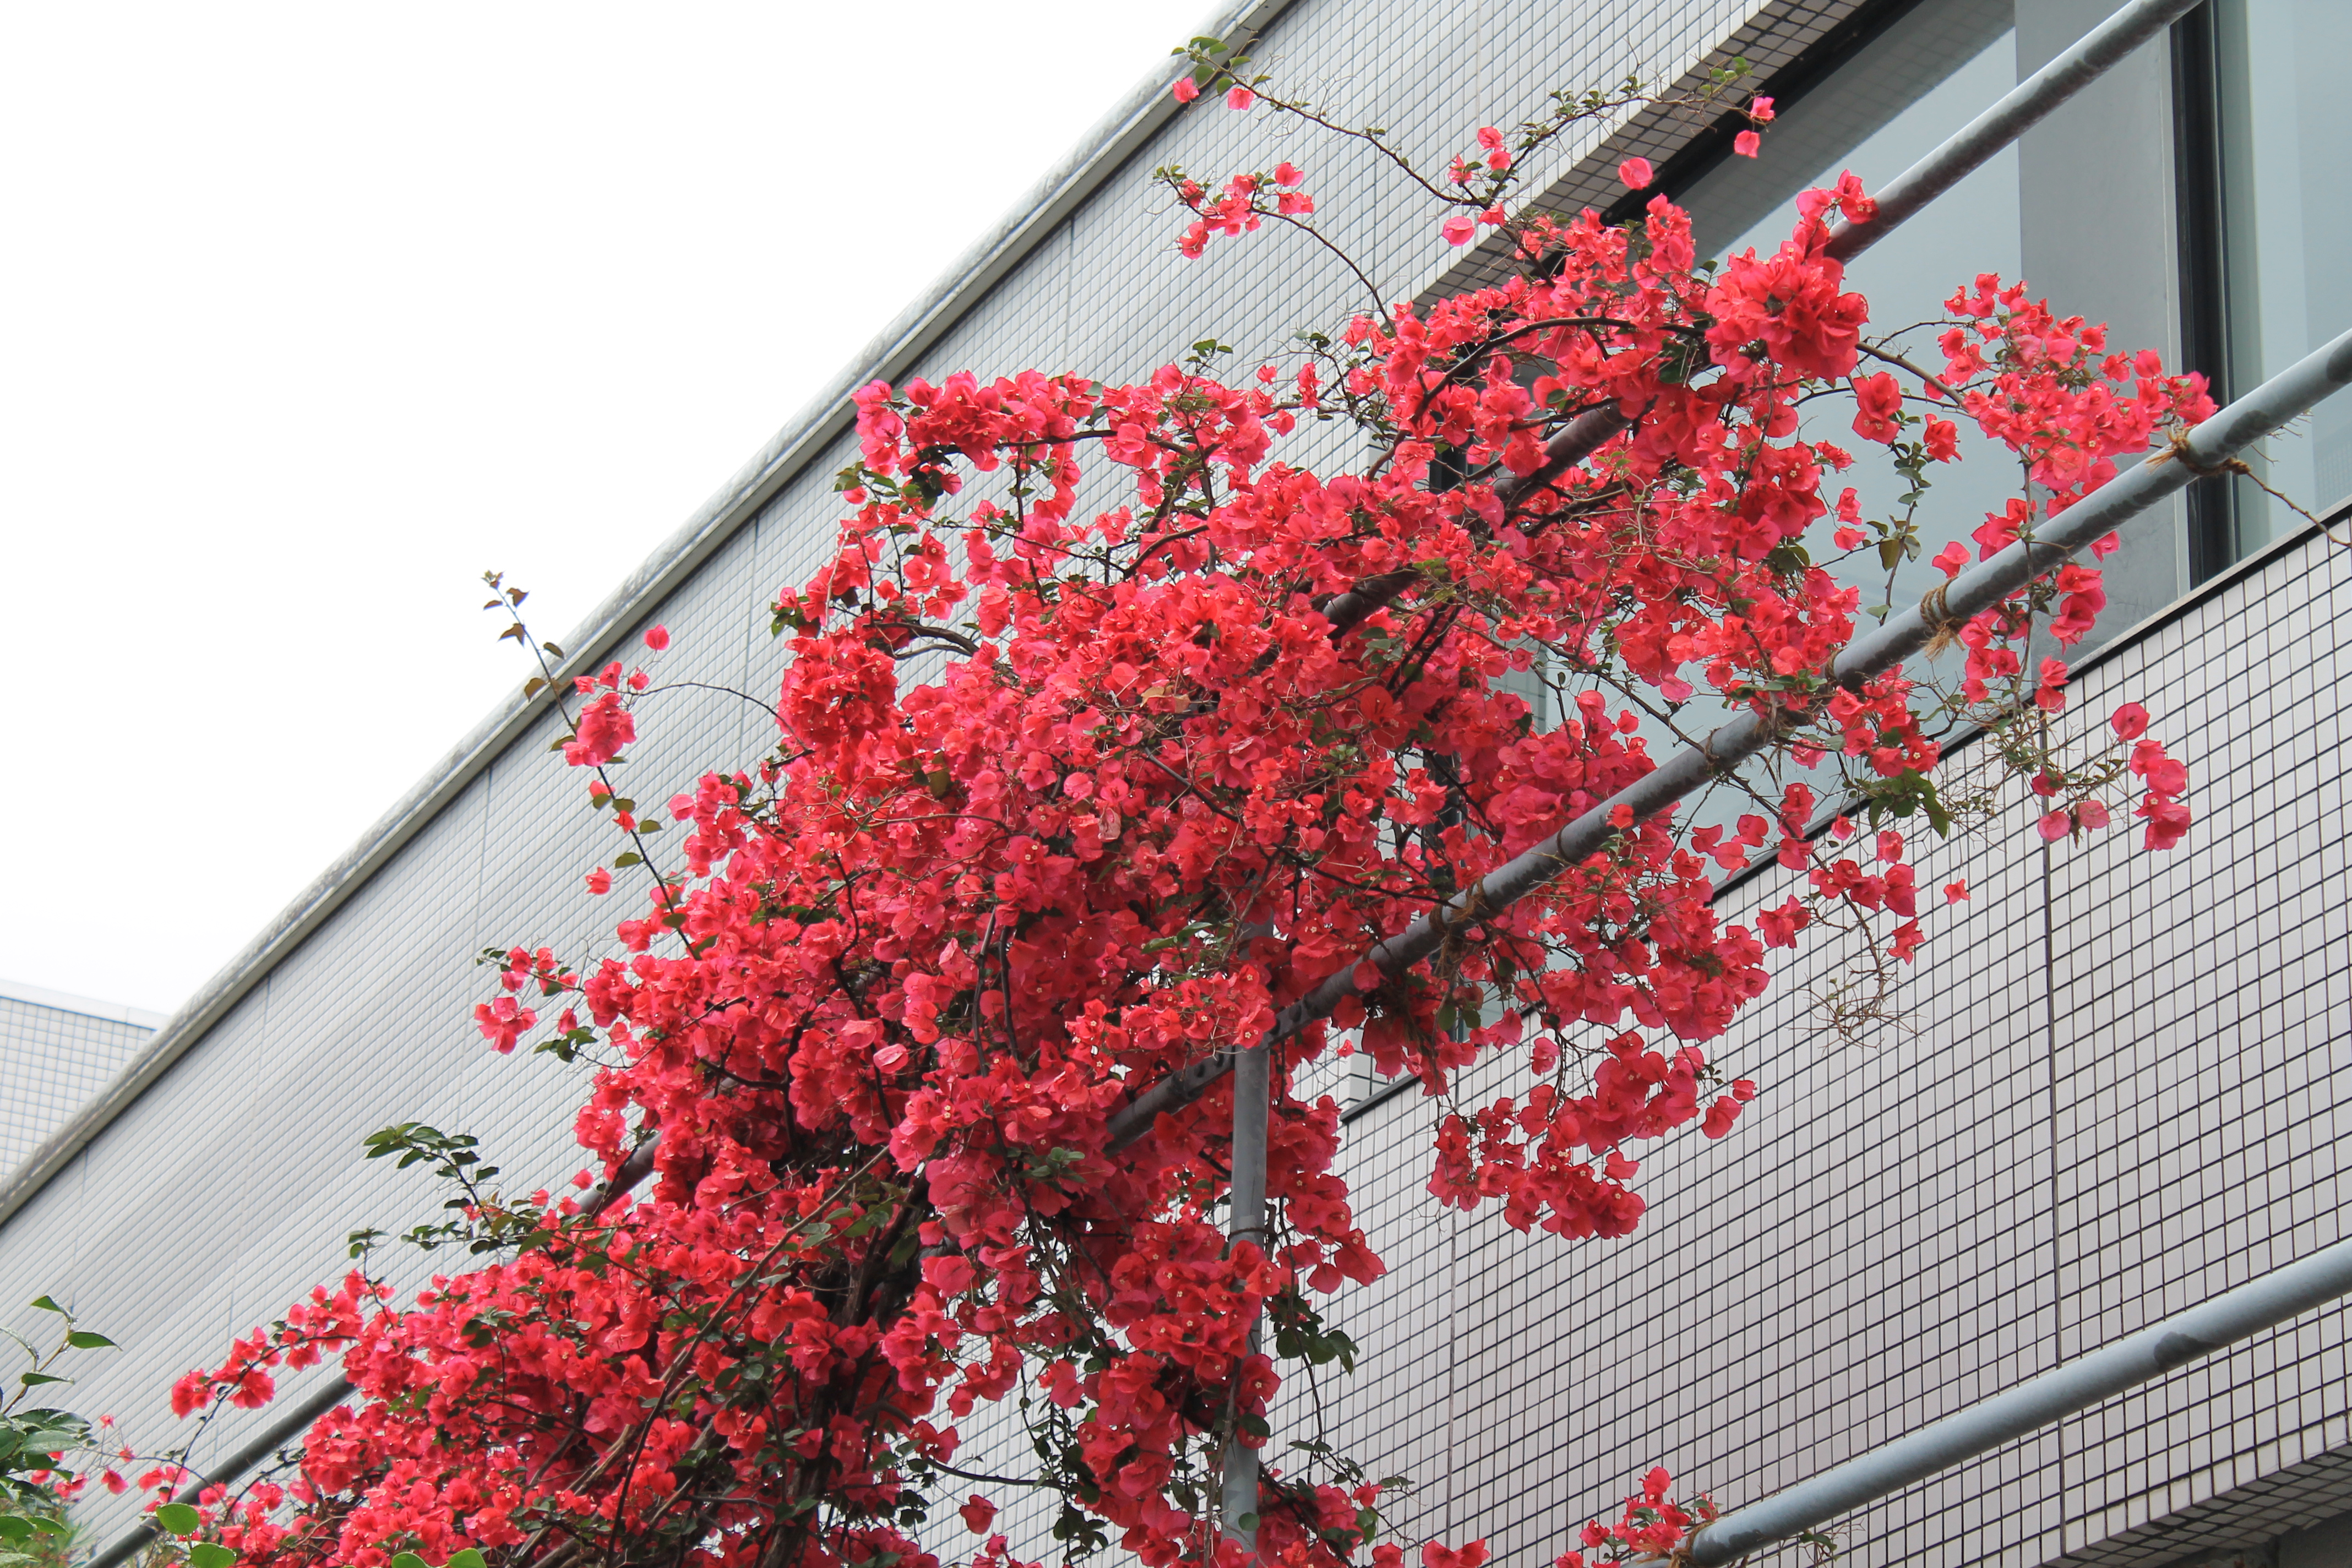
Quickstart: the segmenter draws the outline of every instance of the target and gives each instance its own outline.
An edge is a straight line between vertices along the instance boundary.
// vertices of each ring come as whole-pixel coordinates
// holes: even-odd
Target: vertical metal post
[[[1261,1043],[1237,1053],[1234,1072],[1234,1121],[1231,1154],[1229,1252],[1246,1239],[1264,1249],[1269,1243],[1266,1190],[1267,1142],[1270,1114],[1270,1046]],[[1223,1534],[1255,1554],[1260,1473],[1257,1451],[1243,1444],[1237,1429],[1228,1436],[1223,1460],[1222,1503]],[[1248,1348],[1257,1350],[1260,1324],[1254,1319],[1248,1331]],[[1231,1405],[1238,1419],[1238,1398]]]

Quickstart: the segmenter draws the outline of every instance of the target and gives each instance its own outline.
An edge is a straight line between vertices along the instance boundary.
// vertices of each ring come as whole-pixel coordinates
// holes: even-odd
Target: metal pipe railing
[[[1712,782],[1769,742],[1750,716],[1725,725],[1549,840],[1444,906],[1440,921],[1425,915],[1329,976],[1307,996],[1285,1008],[1260,1044],[1276,1044],[1325,1016],[1353,989],[1352,972],[1367,961],[1391,976],[1434,952],[1451,919],[1472,908],[1494,912],[1602,847],[1612,831],[1607,815],[1618,804],[1633,805],[1637,818],[1655,815]],[[2197,0],[2133,0],[1885,187],[1873,219],[1843,227],[1831,239],[1831,252],[1843,258],[1858,254],[1956,184],[2187,10]],[[1234,1053],[1225,1051],[1160,1079],[1110,1117],[1108,1146],[1115,1151],[1145,1135],[1158,1117],[1190,1104],[1231,1069]],[[1627,426],[1614,408],[1583,414],[1550,439],[1542,468],[1496,488],[1507,502],[1564,471]],[[1852,684],[1892,668],[1927,643],[1925,633],[1886,662],[1864,664],[1855,657],[1867,647],[1884,651],[1898,624],[1894,618],[1880,633],[1851,647],[1838,663],[1838,679]],[[1959,617],[1963,583],[1980,582],[2001,563],[1999,557],[1953,584],[1949,602]],[[1358,589],[1335,600],[1359,621],[1377,607]],[[1985,608],[2063,561],[2043,554],[2044,564],[1975,607]],[[1406,585],[1391,573],[1382,603]],[[2145,498],[2140,508],[2170,494],[2176,484]],[[2120,479],[2096,493],[2107,497]]]
[[[2147,458],[2053,520],[2046,532],[2031,542],[2019,542],[1955,579],[1937,596],[1944,614],[1932,622],[1921,605],[1898,613],[1843,652],[1832,666],[1832,681],[1849,688],[1895,668],[1927,646],[1940,626],[1961,623],[2056,570],[2092,543],[2182,489],[2201,472],[2217,470],[2254,441],[2273,433],[2352,380],[2352,332],[2346,333],[2200,424],[2184,444],[2179,461],[2169,450]],[[1437,919],[1424,913],[1363,958],[1392,974],[1434,953],[1454,921],[1507,907],[1602,847],[1615,830],[1609,816],[1618,805],[1629,805],[1637,819],[1654,816],[1764,748],[1786,722],[1743,712],[1549,838],[1495,871],[1444,906]],[[1351,967],[1342,969],[1280,1013],[1268,1038],[1283,1039],[1324,1016],[1356,990]]]
[[[2352,1291],[2352,1239],[2324,1249],[1936,1422],[1760,1501],[1722,1515],[1696,1532],[1675,1561],[1717,1568],[1771,1542],[1789,1539],[1969,1458],[1983,1454]]]
[[[1730,1563],[1761,1545],[1791,1537],[1860,1506],[2328,1301],[2352,1291],[2352,1241],[2342,1242],[1985,1401],[1703,1528],[1687,1546],[1689,1561],[1702,1568]],[[2049,542],[2011,547],[1954,585],[1949,597],[1958,614],[1965,584],[1984,578],[1992,588],[2021,586],[2034,574],[2031,555],[2082,548],[2124,519],[2227,463],[2242,450],[2352,383],[2352,331],[2347,331],[2200,425],[2177,454],[2161,454],[2124,475],[2062,515]],[[1867,641],[1881,645],[1906,642],[1916,629],[1890,626]]]
[[[1928,205],[2193,7],[2200,0],[2136,0],[2117,10],[1881,190],[1876,196],[1877,209],[1870,221],[1844,226],[1831,238],[1827,253],[1843,261],[1851,259]]]

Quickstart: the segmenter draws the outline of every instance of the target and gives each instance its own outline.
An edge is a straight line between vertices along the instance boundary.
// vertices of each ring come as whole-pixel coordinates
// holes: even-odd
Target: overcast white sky
[[[19,660],[0,745],[0,977],[170,1012],[350,844],[520,679],[479,612],[478,573],[496,565],[532,589],[538,625],[567,631],[1202,19],[1209,0],[897,0],[896,5],[515,3],[32,5],[0,5],[0,604]]]

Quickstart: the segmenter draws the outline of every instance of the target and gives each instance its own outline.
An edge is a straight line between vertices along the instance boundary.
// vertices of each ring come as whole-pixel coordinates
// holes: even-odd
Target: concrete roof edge
[[[431,771],[173,1015],[122,1071],[9,1174],[0,1192],[0,1229],[387,861],[538,721],[567,679],[607,657],[638,618],[679,585],[852,423],[851,393],[875,379],[896,380],[1180,110],[1168,90],[1177,72],[1163,68],[1145,76],[997,227],[965,252],[926,293],[886,327],[838,376],[573,630],[554,686],[531,698],[514,697],[487,716]],[[1294,0],[1236,0],[1216,9],[1193,33],[1234,43],[1265,27]]]

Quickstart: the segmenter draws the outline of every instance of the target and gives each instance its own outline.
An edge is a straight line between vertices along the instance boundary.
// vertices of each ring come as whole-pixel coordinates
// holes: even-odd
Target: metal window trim
[[[2182,369],[2204,373],[2218,402],[2231,394],[2232,379],[2230,346],[2228,247],[2221,163],[2221,119],[2214,5],[2208,0],[2172,26],[2169,45],[2174,133],[2172,147],[2176,255],[2175,268]],[[2188,526],[2187,580],[2197,584],[2227,569],[2236,542],[2235,489],[2230,476],[2205,476],[2184,493]]]

